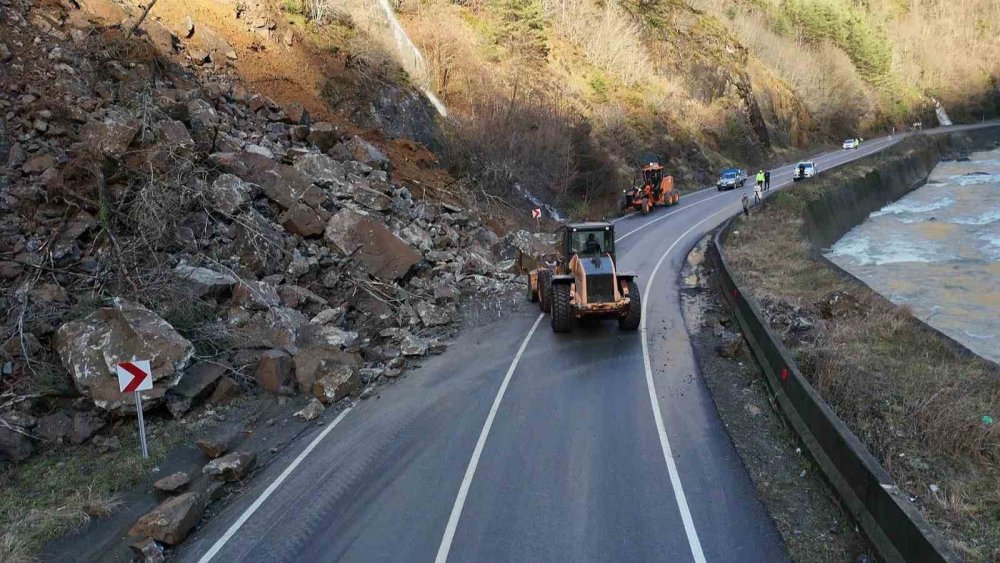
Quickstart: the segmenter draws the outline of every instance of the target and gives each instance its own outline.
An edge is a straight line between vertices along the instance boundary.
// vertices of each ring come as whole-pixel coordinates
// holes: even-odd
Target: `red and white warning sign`
[[[532,211],[532,217],[537,219],[541,217],[541,209],[539,208],[534,208]]]
[[[122,362],[117,364],[117,374],[119,382],[120,391],[123,393],[151,390],[153,386],[152,374],[149,360],[140,361]]]

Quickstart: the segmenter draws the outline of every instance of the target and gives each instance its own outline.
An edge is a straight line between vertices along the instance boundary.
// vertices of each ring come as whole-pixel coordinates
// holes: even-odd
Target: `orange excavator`
[[[675,188],[672,176],[665,176],[663,166],[656,162],[652,162],[642,167],[633,184],[632,189],[624,190],[625,198],[623,206],[625,212],[636,208],[644,215],[649,213],[654,206],[669,206],[678,203],[680,195]]]

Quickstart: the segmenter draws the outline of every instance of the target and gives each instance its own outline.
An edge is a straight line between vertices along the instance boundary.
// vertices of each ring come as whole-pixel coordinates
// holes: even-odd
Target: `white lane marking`
[[[343,420],[353,407],[348,407],[339,414],[293,461],[263,493],[216,542],[199,560],[199,563],[208,563],[236,533],[247,521],[301,463],[322,440]]]
[[[652,374],[647,335],[647,309],[650,293],[656,274],[670,252],[689,234],[704,223],[729,209],[724,208],[706,217],[681,234],[659,259],[654,268],[643,293],[640,330],[642,337],[643,361],[647,386],[654,416],[655,423],[675,498],[682,520],[692,555],[696,563],[705,563],[705,559],[683,489],[666,432]]]
[[[435,559],[436,563],[446,563],[461,514],[485,444],[502,400],[514,372],[528,344],[544,315],[544,313],[538,316],[520,346],[506,374],[494,400],[481,432],[463,479]]]
[[[611,220],[610,223],[614,223],[632,216],[636,215],[637,212],[632,212],[622,216],[618,217]]]
[[[730,191],[726,191],[714,196],[707,198],[677,209],[654,219],[616,238],[616,241],[621,241],[638,231],[643,229],[674,214],[684,211],[693,207],[720,197],[730,195]],[[736,193],[734,189],[731,193]]]

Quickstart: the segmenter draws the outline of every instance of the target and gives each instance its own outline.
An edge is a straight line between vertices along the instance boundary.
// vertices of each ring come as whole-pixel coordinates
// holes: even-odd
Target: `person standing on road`
[[[763,170],[759,170],[759,171],[756,175],[756,184],[757,190],[762,190],[765,178]]]
[[[741,199],[742,206],[744,215],[749,217],[749,206],[750,208],[749,200],[749,196],[745,193],[743,193]]]
[[[762,199],[763,181],[762,173],[758,174],[758,179],[754,191],[754,205],[758,205]]]
[[[770,171],[768,170],[769,171],[764,171],[764,190],[766,191],[770,189]]]

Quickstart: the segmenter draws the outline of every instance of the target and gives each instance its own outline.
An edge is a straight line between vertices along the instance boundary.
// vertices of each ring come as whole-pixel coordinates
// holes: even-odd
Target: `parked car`
[[[743,169],[737,168],[731,168],[723,171],[717,183],[717,187],[718,191],[729,190],[744,186],[747,180],[747,174]]]
[[[846,139],[842,144],[843,149],[858,149],[860,146],[860,140],[857,138],[850,139]]]
[[[801,162],[797,164],[793,173],[793,181],[799,181],[808,178],[814,177],[818,172],[814,162],[806,162]]]

